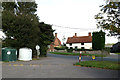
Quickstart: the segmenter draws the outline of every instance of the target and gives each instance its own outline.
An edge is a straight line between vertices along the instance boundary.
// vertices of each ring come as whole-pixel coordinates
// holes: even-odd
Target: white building
[[[92,49],[92,37],[90,32],[89,31],[88,36],[77,36],[77,33],[74,33],[76,34],[72,37],[68,37],[66,44],[66,45],[69,49],[71,47],[79,49]]]

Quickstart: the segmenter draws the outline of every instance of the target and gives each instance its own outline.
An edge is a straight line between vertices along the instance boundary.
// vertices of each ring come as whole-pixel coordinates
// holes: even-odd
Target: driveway
[[[73,66],[74,63],[78,62],[78,56],[68,56],[62,55],[48,54],[48,57],[42,58],[39,59],[41,60],[35,60],[27,62],[18,61],[16,62],[3,63],[2,66],[2,77],[5,78],[118,78],[118,71],[116,70],[103,69],[95,68],[91,68],[83,67]]]

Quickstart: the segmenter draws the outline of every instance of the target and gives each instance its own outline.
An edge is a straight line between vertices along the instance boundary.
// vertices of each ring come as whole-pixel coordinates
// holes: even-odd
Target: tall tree
[[[6,3],[5,1],[2,5],[4,9],[3,12],[2,20],[2,24],[3,32],[6,34],[7,38],[6,37],[4,44],[5,42],[5,46],[10,47],[16,48],[18,49],[22,47],[26,47],[30,48],[34,50],[35,47],[38,42],[38,35],[37,35],[40,31],[38,26],[39,24],[39,20],[36,14],[35,14],[37,6],[38,5],[34,2],[24,2],[18,3],[19,5],[18,10],[19,8],[19,12],[17,13],[16,14],[18,15],[15,15],[15,10],[14,10],[16,6],[14,2]]]
[[[3,14],[3,18],[1,19],[3,19],[2,24],[4,33],[8,36],[7,37],[4,42],[4,46],[9,47],[17,48],[18,49],[23,47],[27,47],[32,49],[34,53],[32,54],[36,56],[35,46],[38,44],[40,45],[41,49],[41,55],[46,55],[47,51],[47,45],[48,45],[52,42],[54,38],[53,33],[54,30],[53,30],[51,25],[46,24],[43,22],[40,23],[38,18],[36,14],[35,14],[37,6],[38,5],[34,2],[24,2],[18,3],[19,5],[18,9],[19,9],[15,15],[15,10],[16,6],[15,3],[11,2],[9,3],[4,3],[2,4],[4,8]]]
[[[41,30],[39,34],[38,35],[40,36],[39,41],[40,41],[39,44],[41,48],[40,50],[41,54],[41,55],[46,56],[46,55],[48,48],[47,46],[52,43],[50,42],[53,42],[54,38],[53,32],[55,31],[52,29],[52,25],[46,24],[44,22],[40,22],[42,23],[39,23],[39,29]]]
[[[97,21],[97,27],[102,29],[110,31],[109,32],[109,34],[107,35],[112,36],[119,36],[120,38],[119,34],[120,36],[120,2],[110,2],[108,1],[105,5],[99,6],[102,7],[100,12],[96,15],[95,14],[95,18]]]

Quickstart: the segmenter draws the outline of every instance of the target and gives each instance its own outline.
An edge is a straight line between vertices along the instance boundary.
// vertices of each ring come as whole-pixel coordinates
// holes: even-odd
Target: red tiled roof
[[[77,37],[73,36],[75,37],[68,37],[67,42],[67,44],[72,43],[91,43],[92,41],[92,36],[75,36]]]

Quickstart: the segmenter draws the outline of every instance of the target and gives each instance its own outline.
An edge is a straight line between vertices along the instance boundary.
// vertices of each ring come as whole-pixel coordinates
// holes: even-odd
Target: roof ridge
[[[68,37],[67,42],[68,43],[83,43],[81,42],[85,43],[92,42],[92,36],[79,36],[73,37],[75,36],[71,37]]]

